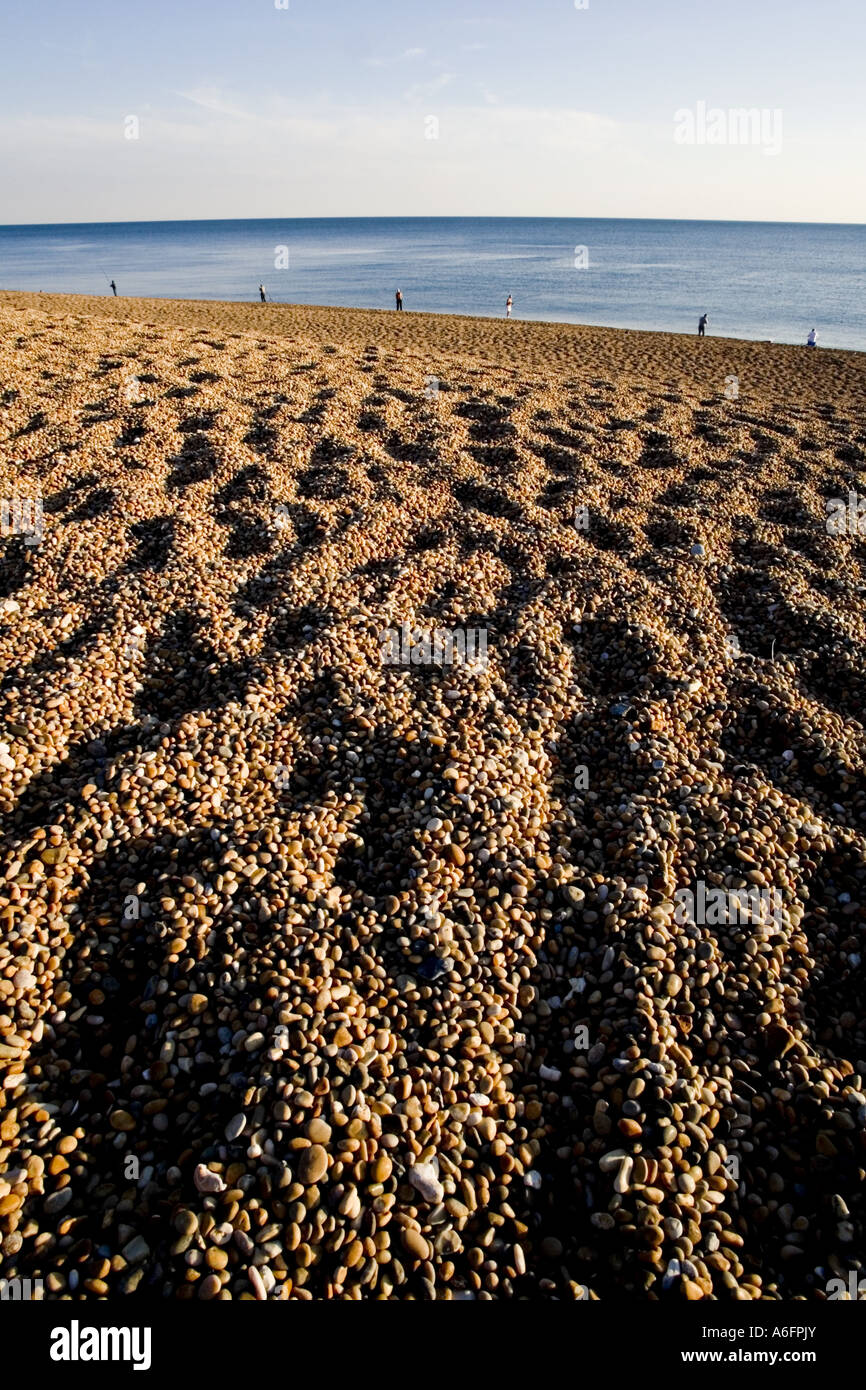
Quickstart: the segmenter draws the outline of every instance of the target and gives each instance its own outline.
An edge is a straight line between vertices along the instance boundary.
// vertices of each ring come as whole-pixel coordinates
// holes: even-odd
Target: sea
[[[710,335],[801,344],[814,326],[820,346],[866,350],[866,229],[864,225],[615,219],[449,217],[168,221],[0,226],[0,289],[109,295],[112,278],[125,296],[257,301],[260,282],[273,302],[393,309],[397,287],[402,290],[405,311],[504,316],[507,295],[514,297],[513,318],[693,333],[700,315],[708,314]]]

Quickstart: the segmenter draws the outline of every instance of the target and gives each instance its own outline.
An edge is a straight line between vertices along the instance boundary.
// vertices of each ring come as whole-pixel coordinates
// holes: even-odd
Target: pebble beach
[[[831,1281],[863,1278],[866,1062],[862,952],[866,909],[866,427],[866,355],[769,344],[552,324],[273,305],[0,294],[0,1278],[41,1280],[45,1300],[826,1300]],[[484,632],[484,662],[383,661],[382,632]],[[771,919],[743,920],[729,906],[755,890],[775,903]],[[677,911],[681,893],[729,904],[707,921]],[[38,536],[14,521],[38,502]]]

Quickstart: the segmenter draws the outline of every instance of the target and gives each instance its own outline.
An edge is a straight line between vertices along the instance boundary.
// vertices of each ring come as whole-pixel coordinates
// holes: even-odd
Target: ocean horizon
[[[396,288],[402,289],[405,310],[503,317],[507,295],[513,295],[515,319],[693,333],[700,315],[708,313],[710,336],[800,343],[815,326],[821,346],[866,351],[866,227],[856,224],[621,219],[436,217],[432,218],[247,219],[27,224],[0,226],[0,285],[3,289],[110,295],[112,278],[121,296],[256,301],[260,282],[272,302],[394,309]]]

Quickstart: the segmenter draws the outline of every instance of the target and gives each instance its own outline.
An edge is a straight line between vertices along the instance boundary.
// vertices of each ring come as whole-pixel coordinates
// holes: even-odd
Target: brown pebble
[[[136,1126],[136,1122],[132,1115],[127,1111],[122,1109],[112,1111],[109,1117],[109,1121],[112,1127],[117,1131],[126,1132],[133,1130]]]
[[[405,1250],[414,1258],[420,1260],[429,1260],[431,1251],[430,1245],[420,1232],[408,1226],[401,1232],[401,1242]]]
[[[301,1182],[307,1186],[311,1186],[316,1183],[324,1176],[328,1166],[328,1157],[327,1152],[320,1144],[314,1144],[301,1152],[301,1156],[298,1175]]]

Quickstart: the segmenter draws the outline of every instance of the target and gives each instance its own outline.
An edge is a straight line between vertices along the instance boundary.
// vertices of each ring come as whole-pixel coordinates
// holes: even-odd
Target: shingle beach
[[[866,354],[574,326],[290,306],[84,298],[0,292],[0,309],[0,1277],[42,1279],[46,1299],[824,1300],[829,1280],[863,1276],[866,1091],[863,948],[866,913]],[[484,661],[425,660],[424,633],[483,633]],[[422,659],[383,661],[383,632],[414,636]],[[771,916],[730,912],[748,894],[774,906]]]

